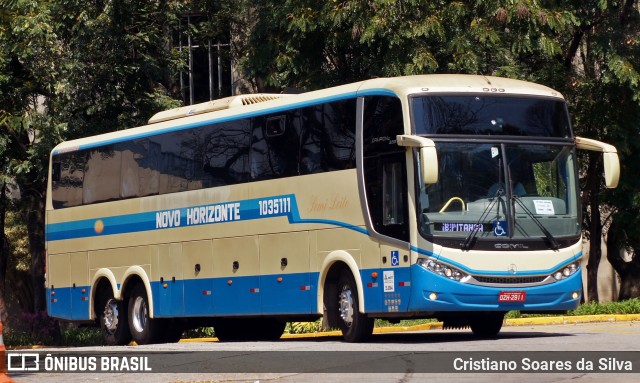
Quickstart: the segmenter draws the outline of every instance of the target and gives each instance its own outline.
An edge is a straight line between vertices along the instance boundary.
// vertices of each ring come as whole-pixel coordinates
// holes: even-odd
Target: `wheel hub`
[[[117,301],[112,298],[107,301],[104,310],[104,325],[106,329],[112,334],[116,331],[118,327],[119,317],[119,313]]]
[[[145,300],[141,297],[136,297],[134,303],[132,313],[132,323],[135,330],[140,333],[144,331],[146,323],[148,317],[147,306]]]
[[[339,296],[339,313],[342,320],[343,320],[347,327],[350,327],[353,321],[354,308],[353,307],[353,296],[351,291],[348,286],[344,286]]]

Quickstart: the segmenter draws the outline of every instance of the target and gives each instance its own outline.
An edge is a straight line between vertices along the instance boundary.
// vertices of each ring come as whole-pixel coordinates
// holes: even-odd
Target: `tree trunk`
[[[8,313],[6,309],[5,298],[5,281],[10,248],[5,235],[5,223],[7,206],[6,183],[2,183],[0,190],[0,318],[5,326],[8,322]]]
[[[29,248],[32,256],[31,267],[32,277],[34,292],[34,312],[40,312],[46,310],[45,286],[45,278],[44,273],[45,259],[44,250],[45,246],[44,233],[44,198],[39,193],[35,193],[26,198],[28,202],[27,221]]]
[[[599,158],[598,154],[589,153],[589,163],[587,175],[587,185],[588,203],[590,208],[589,233],[589,254],[587,267],[587,297],[588,301],[599,302],[598,287],[598,270],[601,258],[601,240],[602,228],[598,197],[600,190],[599,174],[597,171],[598,162]]]
[[[638,245],[633,243],[629,243],[627,234],[618,220],[619,216],[615,215],[612,219],[610,227],[608,232],[606,244],[607,248],[607,258],[620,277],[621,283],[618,298],[619,301],[640,297],[640,257],[637,256],[637,251]],[[628,248],[633,252],[630,262],[623,259],[622,251]]]

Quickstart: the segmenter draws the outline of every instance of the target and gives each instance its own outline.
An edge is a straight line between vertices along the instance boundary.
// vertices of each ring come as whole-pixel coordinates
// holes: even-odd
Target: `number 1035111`
[[[276,215],[290,213],[291,211],[291,197],[284,197],[282,198],[276,198],[261,200],[259,200],[259,212],[261,216],[270,215]]]

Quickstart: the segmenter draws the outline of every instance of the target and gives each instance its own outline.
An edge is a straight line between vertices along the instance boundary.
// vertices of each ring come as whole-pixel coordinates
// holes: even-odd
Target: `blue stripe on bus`
[[[223,123],[246,118],[250,118],[272,113],[284,112],[290,110],[331,102],[355,98],[361,96],[388,96],[397,97],[396,93],[387,89],[369,89],[362,91],[357,91],[300,102],[296,102],[286,105],[250,112],[241,113],[231,116],[212,118],[207,120],[194,123],[183,124],[172,126],[166,128],[114,138],[97,141],[75,147],[62,149],[54,149],[52,154],[56,155],[62,152],[67,152],[83,150],[122,142],[150,137],[165,133],[175,132],[217,123]]]
[[[352,224],[334,220],[301,218],[294,194],[269,197],[180,208],[116,216],[48,224],[46,232],[46,241],[53,241],[121,234],[197,226],[211,224],[234,222],[277,217],[287,217],[290,224],[322,224],[346,228],[367,235],[367,230]],[[278,211],[261,209],[261,205],[269,202],[278,205]],[[206,214],[205,218],[200,219],[203,208]],[[235,206],[237,206],[238,220],[235,215]],[[192,219],[198,213],[198,219]],[[220,213],[219,218],[214,215]],[[193,217],[189,222],[189,216]]]
[[[427,271],[418,265],[408,267],[367,269],[360,270],[365,301],[365,311],[369,313],[434,311],[515,310],[562,310],[575,308],[580,299],[572,296],[574,292],[580,293],[582,286],[582,276],[580,271],[564,280],[541,286],[518,287],[517,291],[526,291],[526,302],[500,303],[497,298],[500,291],[514,289],[471,285],[454,281]],[[319,272],[302,273],[236,277],[232,276],[201,279],[191,279],[151,283],[152,297],[155,317],[239,316],[244,315],[299,315],[316,314]],[[51,295],[51,289],[47,289],[47,307],[49,315],[59,318],[81,320],[89,320],[89,302],[77,294],[83,289],[90,291],[90,286],[55,288],[55,295]],[[389,272],[393,273],[392,286],[380,276],[372,278],[373,271],[382,276]],[[434,301],[429,297],[433,291],[438,295]]]

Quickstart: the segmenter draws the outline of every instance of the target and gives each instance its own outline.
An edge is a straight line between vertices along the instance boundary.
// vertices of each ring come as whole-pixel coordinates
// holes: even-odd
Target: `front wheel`
[[[367,340],[371,335],[373,331],[374,319],[367,316],[359,312],[359,298],[356,284],[352,275],[348,270],[343,270],[338,281],[338,325],[342,332],[344,340],[348,342],[361,342]]]
[[[495,338],[500,331],[503,324],[505,313],[503,312],[485,312],[473,317],[469,324],[474,335],[481,338]]]
[[[161,333],[162,324],[159,320],[150,318],[148,300],[144,285],[139,284],[134,287],[129,302],[129,324],[131,335],[134,341],[139,344],[150,344],[159,342],[161,339]]]

